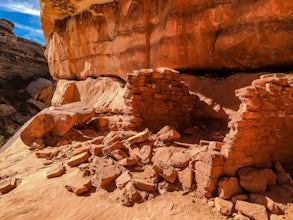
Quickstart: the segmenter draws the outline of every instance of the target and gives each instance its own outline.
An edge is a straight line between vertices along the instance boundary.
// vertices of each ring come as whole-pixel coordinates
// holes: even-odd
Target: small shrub
[[[15,132],[13,128],[9,126],[5,123],[1,122],[3,123],[0,123],[0,147],[2,147],[6,142],[14,133]]]

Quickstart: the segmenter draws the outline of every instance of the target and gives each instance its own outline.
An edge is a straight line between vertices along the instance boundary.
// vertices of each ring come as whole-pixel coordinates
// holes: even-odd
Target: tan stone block
[[[233,207],[234,207],[233,203],[231,201],[225,200],[221,198],[217,197],[214,201],[216,210],[218,211],[222,214],[228,216],[232,215],[233,211]]]
[[[235,209],[241,213],[253,219],[258,220],[268,220],[268,216],[265,207],[261,205],[238,200],[235,205]]]

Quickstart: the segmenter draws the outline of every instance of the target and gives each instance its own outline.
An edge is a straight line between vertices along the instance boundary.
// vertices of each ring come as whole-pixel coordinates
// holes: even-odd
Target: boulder
[[[119,161],[119,165],[124,166],[132,166],[137,164],[138,162],[138,158],[139,160],[138,156],[134,155],[135,156],[132,156],[122,159]]]
[[[223,177],[225,178],[221,178],[218,182],[218,194],[220,198],[225,199],[231,199],[233,196],[238,195],[243,193],[243,191],[239,184],[238,178],[232,177]]]
[[[123,143],[119,141],[117,142],[115,142],[109,146],[109,145],[103,148],[102,151],[103,155],[110,155],[112,151],[120,149],[127,149]]]
[[[84,145],[78,148],[75,148],[72,153],[73,155],[74,156],[75,156],[82,153],[87,152],[89,152],[90,146],[88,145]]]
[[[293,183],[293,181],[289,173],[288,174],[282,166],[280,162],[276,162],[275,164],[275,168],[277,172],[277,182],[279,185],[286,184],[292,185]]]
[[[179,168],[183,169],[187,167],[191,158],[190,157],[188,153],[176,152],[171,156],[171,165],[177,168]]]
[[[249,167],[244,167],[246,168],[241,168],[238,172],[239,177],[240,181],[239,182],[241,187],[245,189],[250,192],[260,193],[264,193],[266,190],[267,186],[271,186],[276,184],[277,177],[271,169],[260,169]]]
[[[148,181],[154,184],[159,182],[159,177],[154,168],[155,167],[153,167],[149,165],[150,166],[145,166],[143,171],[141,172],[136,172],[132,174],[133,178],[138,179],[140,179]]]

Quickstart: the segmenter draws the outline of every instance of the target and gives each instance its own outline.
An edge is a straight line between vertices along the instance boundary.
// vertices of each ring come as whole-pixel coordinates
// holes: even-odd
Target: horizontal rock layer
[[[235,1],[229,0],[225,1],[211,0],[194,1],[180,0],[157,1],[151,0],[138,1],[130,0],[117,1],[100,5],[95,3],[105,3],[96,1],[69,1],[61,7],[51,0],[42,0],[42,21],[47,43],[47,54],[50,70],[54,78],[61,79],[85,78],[102,74],[117,74],[123,78],[134,69],[149,68],[164,66],[182,70],[225,69],[235,69],[240,70],[279,66],[288,66],[292,64],[293,56],[292,32],[293,28],[292,16],[293,3],[285,0],[276,1],[272,0],[257,1],[253,0]]]

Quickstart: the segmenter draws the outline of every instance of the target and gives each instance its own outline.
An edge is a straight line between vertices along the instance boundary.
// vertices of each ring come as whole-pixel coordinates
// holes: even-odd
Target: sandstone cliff
[[[103,74],[117,74],[125,79],[125,74],[135,69],[148,68],[156,68],[162,66],[188,71],[195,70],[247,70],[274,67],[284,67],[292,65],[293,55],[292,35],[293,27],[292,18],[293,2],[285,0],[267,0],[255,1],[247,0],[241,1],[229,0],[225,1],[213,0],[192,1],[188,0],[138,0],[110,1],[106,4],[98,5],[99,1],[63,1],[59,3],[49,0],[42,0],[42,21],[47,43],[47,55],[51,73],[55,79],[65,78],[70,79],[76,78],[83,79],[89,76],[97,76]]]

